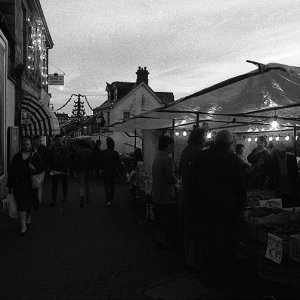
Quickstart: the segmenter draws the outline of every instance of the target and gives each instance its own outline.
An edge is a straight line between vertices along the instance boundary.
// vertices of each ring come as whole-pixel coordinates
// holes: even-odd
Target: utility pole
[[[81,99],[82,95],[80,94],[74,96],[77,96],[77,102],[75,99],[74,104],[74,109],[72,111],[72,116],[75,120],[76,122],[80,122],[84,116],[85,115],[84,102],[81,102]]]

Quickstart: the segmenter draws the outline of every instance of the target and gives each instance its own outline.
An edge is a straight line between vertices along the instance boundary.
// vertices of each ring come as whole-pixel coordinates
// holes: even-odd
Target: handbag
[[[7,195],[7,201],[8,211],[8,215],[12,218],[16,219],[18,218],[18,214],[16,201],[14,195],[11,193]]]
[[[41,173],[32,175],[31,178],[32,183],[32,187],[33,189],[37,189],[41,187],[43,180],[44,176],[44,172]]]
[[[35,189],[36,189],[40,188],[43,182],[44,176],[44,172],[42,172],[40,173],[31,175],[32,188]],[[30,162],[31,163],[33,157],[35,153],[36,152],[32,152],[32,154]],[[38,153],[35,154],[38,155]]]

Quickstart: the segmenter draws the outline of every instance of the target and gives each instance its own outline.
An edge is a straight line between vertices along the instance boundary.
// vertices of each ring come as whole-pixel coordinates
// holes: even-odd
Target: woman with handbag
[[[39,174],[44,171],[44,167],[42,162],[40,156],[33,152],[31,142],[29,138],[26,137],[22,139],[21,150],[19,153],[15,154],[12,160],[8,173],[8,182],[7,180],[8,193],[13,193],[14,197],[15,197],[19,214],[21,228],[20,235],[23,236],[27,230],[27,226],[31,224],[31,215],[32,207],[34,207],[38,201],[37,189],[32,187],[32,175]]]

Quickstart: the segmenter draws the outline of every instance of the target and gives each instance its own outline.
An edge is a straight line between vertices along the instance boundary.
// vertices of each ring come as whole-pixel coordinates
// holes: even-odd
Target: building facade
[[[20,140],[21,136],[32,136],[36,135],[45,136],[49,136],[59,132],[59,125],[56,117],[49,107],[50,96],[48,92],[47,76],[48,72],[48,62],[49,50],[53,47],[53,43],[39,0],[0,0],[0,38],[1,45],[0,56],[1,69],[0,78],[1,82],[0,111],[1,148],[0,151],[0,199],[5,197],[6,191],[5,187],[7,174],[7,169],[14,154],[19,151]]]
[[[142,134],[140,131],[132,132],[121,132],[113,131],[108,127],[115,123],[124,121],[127,119],[146,112],[153,109],[161,107],[175,100],[172,92],[154,92],[148,85],[149,81],[148,77],[149,73],[146,67],[143,68],[139,67],[136,73],[136,82],[121,82],[117,81],[112,83],[107,83],[106,90],[109,98],[100,106],[93,110],[93,113],[96,118],[98,124],[102,124],[97,128],[103,136],[110,136],[116,141],[116,150],[121,153],[128,152],[133,152],[134,148],[138,147],[142,149]]]

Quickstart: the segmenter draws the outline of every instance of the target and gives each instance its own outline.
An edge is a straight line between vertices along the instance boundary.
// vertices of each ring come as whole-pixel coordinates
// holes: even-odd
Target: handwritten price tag
[[[281,263],[283,251],[283,239],[272,234],[268,233],[268,238],[267,247],[265,255],[265,257],[279,264]]]

